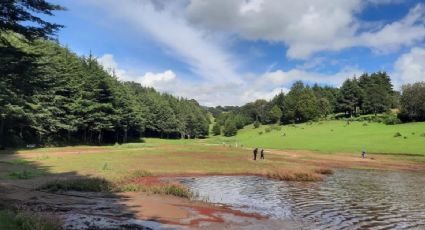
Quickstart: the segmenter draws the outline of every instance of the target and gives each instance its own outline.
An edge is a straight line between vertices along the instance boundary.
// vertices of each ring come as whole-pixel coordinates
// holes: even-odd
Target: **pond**
[[[425,229],[425,173],[364,170],[354,170],[342,169],[336,171],[334,175],[328,177],[322,182],[288,182],[268,179],[255,176],[215,176],[188,178],[184,178],[181,182],[199,194],[199,199],[215,203],[230,205],[234,208],[242,211],[258,213],[268,216],[272,219],[298,221],[304,228],[325,229]]]

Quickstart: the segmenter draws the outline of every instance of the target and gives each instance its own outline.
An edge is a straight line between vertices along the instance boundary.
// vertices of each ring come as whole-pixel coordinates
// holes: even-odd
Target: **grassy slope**
[[[379,123],[365,123],[368,125],[363,127],[364,122],[353,122],[347,126],[345,121],[325,121],[323,122],[317,122],[310,125],[306,124],[299,124],[294,127],[290,125],[282,127],[282,131],[274,130],[268,133],[264,132],[266,125],[254,130],[253,126],[248,126],[238,132],[237,136],[232,138],[216,137],[211,138],[208,142],[222,143],[220,142],[233,143],[237,142],[248,147],[258,147],[278,149],[286,149],[309,150],[321,152],[349,152],[356,153],[361,152],[364,147],[368,153],[385,153],[416,154],[425,155],[425,137],[421,136],[425,131],[425,122],[394,125],[387,125]],[[402,137],[394,137],[395,132],[400,132]],[[258,135],[261,130],[263,135]],[[286,136],[281,135],[286,132]]]

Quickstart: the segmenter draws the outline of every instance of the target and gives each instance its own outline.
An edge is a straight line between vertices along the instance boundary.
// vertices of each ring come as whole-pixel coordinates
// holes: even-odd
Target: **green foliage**
[[[425,82],[418,82],[418,83],[403,85],[402,88],[402,93],[400,101],[401,105],[401,109],[399,117],[405,121],[425,121]]]
[[[402,136],[400,132],[396,132],[393,136],[394,137],[401,137]]]
[[[208,136],[209,118],[207,113],[196,101],[180,98],[176,98],[170,95],[158,93],[153,89],[144,87],[136,83],[118,81],[112,72],[103,68],[92,55],[85,57],[80,57],[54,42],[43,40],[36,40],[30,43],[26,43],[17,39],[18,35],[10,33],[6,34],[1,33],[1,38],[9,43],[0,43],[0,48],[19,50],[1,56],[0,69],[2,74],[0,84],[0,141],[0,145],[21,146],[26,144],[53,145],[80,143],[93,144],[116,143],[124,143],[130,140],[138,140],[142,136],[149,136],[169,138],[178,138],[183,137],[192,138]],[[5,63],[15,63],[11,66]]]
[[[261,125],[259,121],[255,121],[253,125],[254,125],[254,129],[255,127],[256,129],[260,127],[260,125]]]
[[[3,210],[0,213],[0,229],[17,230],[57,230],[62,229],[61,224],[59,220],[51,216],[45,216],[40,214],[32,213],[23,213],[25,212],[15,213],[11,211]]]
[[[275,123],[279,122],[282,116],[282,112],[280,108],[276,105],[274,105],[271,109],[268,114],[268,118],[270,122],[271,123]]]
[[[216,122],[213,126],[212,131],[213,135],[214,135],[216,136],[221,134],[221,126],[217,123]]]
[[[31,40],[38,38],[48,38],[63,26],[57,24],[48,22],[38,16],[42,14],[47,15],[53,15],[53,11],[58,10],[63,10],[64,8],[58,5],[51,4],[43,0],[39,0],[35,1],[31,0],[18,0],[20,1],[11,0],[0,2],[0,31],[11,31],[22,34],[26,38]]]
[[[354,115],[358,113],[360,107],[363,94],[362,90],[356,78],[353,79],[348,79],[344,82],[339,91],[339,94],[337,99],[338,105],[338,110],[347,113],[351,116]]]
[[[235,121],[234,121],[230,119],[228,121],[227,119],[224,125],[223,132],[224,136],[226,136],[228,137],[236,135],[237,131],[237,127],[236,126]]]

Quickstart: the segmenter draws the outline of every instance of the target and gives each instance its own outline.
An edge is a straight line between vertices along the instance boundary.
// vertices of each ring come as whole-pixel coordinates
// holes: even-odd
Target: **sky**
[[[399,90],[401,85],[425,80],[425,0],[227,0],[51,0],[50,2],[65,6],[68,10],[55,13],[54,17],[45,18],[65,26],[58,34],[59,42],[80,55],[94,54],[107,71],[114,71],[121,81],[133,81],[174,95],[196,100],[206,106],[229,105],[241,105],[257,99],[270,99],[279,92],[288,92],[293,82],[299,80],[309,84],[318,84],[339,87],[345,79],[354,77],[366,72],[385,71],[390,75],[395,89]]]

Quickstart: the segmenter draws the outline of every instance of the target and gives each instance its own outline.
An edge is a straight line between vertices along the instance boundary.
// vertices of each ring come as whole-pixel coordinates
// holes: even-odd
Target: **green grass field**
[[[209,143],[226,143],[235,145],[237,143],[247,147],[256,147],[277,149],[300,150],[307,150],[330,153],[341,152],[357,153],[361,152],[363,148],[369,153],[392,154],[412,154],[425,155],[425,122],[400,124],[396,125],[387,125],[380,123],[352,122],[348,126],[345,121],[322,121],[319,122],[280,126],[281,130],[276,129],[269,132],[264,131],[268,126],[262,126],[256,129],[252,126],[248,126],[238,132],[237,136],[228,138],[220,136],[213,137],[208,140]],[[402,135],[398,137],[393,137],[398,131]]]

